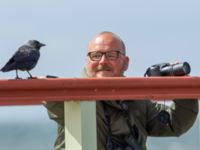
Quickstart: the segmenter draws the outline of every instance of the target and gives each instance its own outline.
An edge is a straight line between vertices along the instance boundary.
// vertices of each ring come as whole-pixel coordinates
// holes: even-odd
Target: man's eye
[[[118,55],[115,53],[111,53],[106,56],[110,58],[114,58]]]
[[[115,55],[107,55],[108,58],[115,58]]]
[[[101,58],[101,54],[96,54],[91,57],[95,58]]]

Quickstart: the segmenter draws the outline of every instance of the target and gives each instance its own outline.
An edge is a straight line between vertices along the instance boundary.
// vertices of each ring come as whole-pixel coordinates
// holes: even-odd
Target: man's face
[[[92,40],[89,44],[88,49],[88,53],[91,55],[87,56],[86,63],[86,70],[89,77],[118,77],[123,76],[124,71],[126,71],[128,67],[129,59],[128,57],[124,55],[124,50],[121,41],[116,37],[111,34],[107,33],[98,36]],[[94,59],[93,61],[90,56],[92,56],[95,60]]]

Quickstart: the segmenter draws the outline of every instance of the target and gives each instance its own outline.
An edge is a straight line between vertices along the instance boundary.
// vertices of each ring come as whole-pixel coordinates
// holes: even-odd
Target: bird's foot
[[[35,77],[31,76],[26,79],[38,79],[38,77]]]

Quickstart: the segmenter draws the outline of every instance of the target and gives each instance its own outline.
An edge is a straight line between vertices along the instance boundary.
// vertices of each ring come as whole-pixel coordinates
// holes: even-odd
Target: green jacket
[[[136,125],[139,133],[138,142],[141,146],[143,150],[146,150],[146,144],[147,136],[179,136],[187,131],[192,126],[196,119],[198,112],[198,100],[174,100],[174,103],[169,107],[165,108],[170,114],[173,130],[167,125],[162,124],[158,120],[158,113],[164,109],[164,104],[160,104],[147,100],[136,100],[128,102],[129,109],[130,121],[132,125]],[[108,106],[108,113],[109,111],[111,121],[110,121],[113,138],[117,141],[122,141],[124,136],[128,135],[130,133],[129,128],[125,120],[125,119],[120,110],[121,108],[119,104],[114,101],[105,101]],[[64,102],[45,102],[44,106],[45,105],[48,110],[49,117],[54,120],[58,123],[58,135],[57,139],[55,143],[55,150],[64,150]],[[106,150],[106,139],[108,132],[108,128],[105,123],[106,121],[102,104],[100,101],[96,101],[97,113],[97,144],[98,150]]]
[[[179,136],[184,133],[191,128],[195,121],[198,113],[198,100],[186,100],[180,99],[182,100],[174,100],[172,105],[168,107],[149,100],[135,100],[129,101],[128,105],[129,109],[129,116],[132,127],[134,124],[138,129],[138,142],[141,146],[143,150],[147,150],[146,146],[147,136]],[[110,115],[110,121],[113,137],[115,141],[123,141],[124,137],[130,133],[130,131],[126,121],[122,114],[120,105],[115,101],[106,101],[106,105],[109,107],[108,112]],[[58,126],[58,135],[55,144],[55,150],[64,150],[65,145],[64,132],[64,102],[44,102],[45,106],[48,110],[49,117],[57,122]],[[106,140],[108,133],[108,127],[105,122],[106,120],[103,107],[102,102],[98,101],[96,102],[97,128],[97,150],[106,150]],[[164,109],[169,112],[173,130],[167,125],[162,124],[158,119],[159,112]],[[86,77],[86,75],[83,71],[83,76]]]

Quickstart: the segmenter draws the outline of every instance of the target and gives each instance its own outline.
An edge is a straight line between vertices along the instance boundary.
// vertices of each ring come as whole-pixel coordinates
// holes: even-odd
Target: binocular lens
[[[189,63],[185,62],[183,63],[181,63],[168,66],[161,69],[161,74],[164,76],[181,76],[189,74],[191,70]]]
[[[189,74],[191,70],[189,63],[185,62],[183,64],[183,69],[185,73],[185,74]]]

